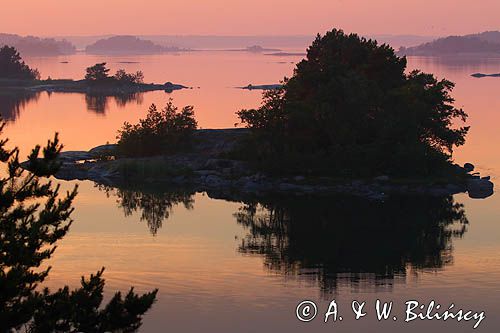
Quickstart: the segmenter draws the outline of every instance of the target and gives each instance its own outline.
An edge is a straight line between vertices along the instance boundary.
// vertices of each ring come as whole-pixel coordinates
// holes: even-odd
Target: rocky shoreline
[[[256,195],[286,194],[293,195],[320,195],[343,194],[365,197],[372,200],[383,200],[390,195],[424,195],[443,196],[467,192],[471,198],[485,198],[493,194],[493,184],[488,177],[481,177],[477,174],[470,174],[474,168],[470,163],[466,164],[464,168],[469,172],[468,178],[460,183],[433,182],[426,180],[396,179],[383,175],[370,179],[347,179],[341,180],[325,177],[309,177],[301,175],[290,177],[271,177],[251,170],[245,162],[224,158],[234,147],[237,140],[249,133],[244,129],[223,129],[219,130],[197,130],[194,136],[193,149],[188,152],[165,156],[142,158],[114,158],[116,145],[102,145],[87,151],[70,151],[61,153],[62,167],[55,177],[65,180],[90,180],[103,185],[118,187],[126,182],[155,183],[164,183],[179,186],[186,186],[196,191],[216,191],[220,193],[238,193]]]
[[[98,94],[108,95],[125,94],[155,91],[162,91],[170,92],[183,89],[189,89],[186,86],[169,82],[164,84],[146,83],[120,84],[106,84],[94,85],[90,84],[85,80],[49,80],[25,81],[27,80],[0,80],[0,87],[7,90],[18,91],[43,92],[58,92],[75,93]]]

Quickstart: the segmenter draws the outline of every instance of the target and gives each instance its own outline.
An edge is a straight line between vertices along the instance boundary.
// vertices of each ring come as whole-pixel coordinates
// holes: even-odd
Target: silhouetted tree
[[[138,296],[131,289],[124,299],[120,293],[116,293],[109,303],[102,308],[104,280],[102,278],[102,270],[88,280],[82,279],[82,287],[71,291],[66,286],[53,294],[46,288],[39,292],[40,285],[48,276],[50,268],[40,269],[41,264],[51,257],[56,249],[56,243],[66,235],[72,222],[70,216],[73,210],[72,203],[77,193],[75,188],[62,197],[59,194],[59,186],[54,187],[50,181],[42,182],[40,177],[48,177],[56,173],[60,165],[57,157],[62,148],[56,135],[54,140],[49,142],[43,150],[43,156],[39,158],[41,148],[37,145],[29,156],[26,166],[31,172],[24,171],[19,161],[19,152],[17,148],[9,151],[6,147],[7,140],[0,140],[0,164],[7,164],[6,176],[0,178],[0,331],[6,332],[24,327],[31,332],[93,332],[116,331],[130,332],[141,326],[141,317],[152,305],[155,300],[157,291]],[[4,128],[1,124],[0,131]]]
[[[110,78],[107,73],[111,70],[106,67],[106,63],[105,62],[103,63],[99,63],[87,68],[86,71],[85,79],[91,82],[98,83],[105,82]]]
[[[114,79],[120,83],[125,84],[130,84],[143,83],[144,79],[144,75],[142,71],[138,71],[135,73],[128,73],[124,70],[123,69],[119,69],[114,76]]]
[[[146,118],[140,119],[138,124],[133,125],[127,122],[125,122],[117,137],[119,150],[123,155],[132,156],[144,156],[157,155],[179,151],[190,143],[191,136],[197,127],[197,122],[194,117],[194,110],[193,106],[186,106],[179,110],[173,103],[171,98],[166,106],[159,111],[153,103],[149,109]]]
[[[0,78],[14,79],[35,80],[40,78],[40,74],[37,69],[31,69],[22,59],[18,51],[14,47],[10,47],[6,45],[0,48]]]
[[[256,110],[242,110],[237,113],[241,122],[253,130],[256,142],[246,150],[254,160],[261,160],[261,166],[270,167],[281,172],[300,172],[335,173],[345,175],[371,175],[380,173],[434,175],[449,168],[453,147],[464,144],[468,127],[453,127],[453,120],[465,121],[467,116],[463,110],[455,108],[450,93],[454,85],[446,80],[439,81],[432,75],[416,71],[406,74],[407,60],[397,56],[392,48],[354,34],[346,35],[342,30],[333,30],[322,36],[318,36],[308,49],[306,59],[298,63],[293,76],[285,80],[283,88],[265,93],[262,106]]]

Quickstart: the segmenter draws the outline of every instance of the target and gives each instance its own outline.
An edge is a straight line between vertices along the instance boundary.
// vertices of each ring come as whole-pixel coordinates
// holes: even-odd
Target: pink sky
[[[490,30],[500,30],[500,0],[308,0],[105,0],[16,0],[1,4],[0,32],[40,35],[140,34],[260,35],[265,34],[278,35],[301,34],[307,35],[325,31],[334,27],[342,28],[347,31],[365,34],[406,34],[437,35],[460,34]]]

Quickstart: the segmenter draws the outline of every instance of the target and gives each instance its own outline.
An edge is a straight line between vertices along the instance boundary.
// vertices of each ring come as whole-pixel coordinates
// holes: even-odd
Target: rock
[[[117,148],[118,145],[116,144],[104,144],[106,145],[101,145],[93,148],[88,151],[88,153],[94,156],[105,155],[109,155],[114,153]]]
[[[463,167],[465,171],[469,173],[473,171],[474,171],[475,168],[473,164],[469,163],[465,163]]]
[[[469,179],[467,182],[467,190],[470,197],[479,199],[482,198],[486,198],[490,196],[494,193],[494,185],[490,180],[482,179]]]
[[[218,175],[218,172],[214,170],[198,170],[194,171],[195,174],[202,177],[210,175]]]
[[[214,175],[209,175],[205,177],[204,182],[206,186],[213,187],[217,187],[226,186],[228,183],[229,182],[225,180],[218,176]]]
[[[301,190],[302,188],[301,186],[293,184],[287,183],[281,183],[278,185],[278,189],[281,191],[288,192]]]
[[[86,151],[69,151],[65,152],[61,152],[58,158],[64,162],[73,162],[86,160],[94,158],[93,157],[93,155]]]
[[[376,177],[375,176],[374,180],[380,182],[385,182],[390,180],[389,176],[385,175],[380,176]]]
[[[232,167],[233,164],[232,161],[223,159],[208,159],[205,164],[204,167],[204,169],[208,169],[209,170],[214,169],[212,170],[219,169],[228,168]]]

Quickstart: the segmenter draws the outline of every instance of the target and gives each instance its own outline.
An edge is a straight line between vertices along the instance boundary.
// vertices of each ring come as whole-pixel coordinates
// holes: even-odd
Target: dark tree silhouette
[[[88,81],[95,83],[100,83],[108,81],[110,78],[108,74],[108,72],[111,70],[106,67],[106,63],[105,62],[103,63],[99,63],[87,68],[86,71],[85,79]]]
[[[140,119],[138,124],[133,125],[127,122],[125,122],[117,137],[118,141],[118,147],[121,154],[128,156],[146,156],[157,155],[179,151],[189,145],[191,137],[197,126],[197,122],[194,117],[194,110],[193,106],[186,106],[179,110],[173,103],[171,98],[166,106],[159,111],[153,103],[149,109],[146,118]]]
[[[0,79],[12,79],[31,80],[40,79],[40,73],[35,69],[31,69],[22,59],[18,51],[13,47],[12,47],[6,45],[0,48]]]
[[[333,30],[322,36],[318,36],[308,50],[306,59],[298,63],[293,76],[285,81],[282,89],[265,93],[262,106],[256,110],[242,110],[237,113],[243,123],[254,131],[256,143],[248,147],[254,160],[261,160],[261,166],[284,172],[299,172],[334,173],[343,175],[366,176],[377,174],[427,175],[448,174],[453,147],[464,144],[468,127],[453,127],[453,122],[457,120],[465,121],[467,116],[463,110],[455,108],[450,93],[454,85],[446,80],[439,81],[432,75],[416,71],[406,74],[406,58],[399,58],[391,47],[352,34],[348,35],[340,30]]]
[[[124,298],[117,292],[109,303],[102,308],[104,280],[102,278],[103,269],[88,280],[82,279],[82,287],[71,291],[66,286],[53,294],[46,288],[39,292],[41,285],[49,274],[50,268],[40,270],[40,265],[52,256],[56,248],[56,243],[66,235],[72,222],[70,216],[73,210],[72,203],[77,193],[75,188],[61,197],[59,193],[59,186],[55,186],[49,181],[42,181],[41,177],[48,177],[55,174],[60,166],[57,157],[62,148],[56,135],[54,140],[48,142],[40,159],[40,146],[35,147],[31,153],[25,166],[30,172],[23,170],[19,161],[19,152],[17,148],[10,150],[6,149],[7,140],[0,140],[0,163],[7,165],[6,175],[0,178],[0,331],[4,332],[23,327],[30,332],[93,332],[116,331],[132,332],[140,326],[142,316],[152,305],[156,297],[157,290],[140,296],[134,293],[132,288]],[[0,131],[4,128],[1,124]]]

